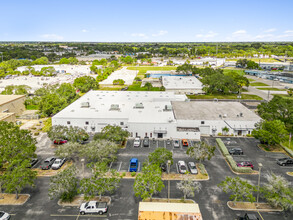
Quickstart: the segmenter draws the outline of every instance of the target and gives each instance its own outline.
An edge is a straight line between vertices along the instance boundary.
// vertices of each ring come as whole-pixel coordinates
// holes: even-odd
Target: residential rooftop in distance
[[[192,76],[163,76],[162,79],[163,86],[168,90],[183,90],[181,89],[188,90],[201,90],[202,88],[202,84],[196,77]]]

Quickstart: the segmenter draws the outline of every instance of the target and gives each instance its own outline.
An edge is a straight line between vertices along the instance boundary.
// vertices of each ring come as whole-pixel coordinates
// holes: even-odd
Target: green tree
[[[247,63],[247,64],[246,68],[249,69],[259,69],[259,64],[251,60],[250,59]]]
[[[59,125],[54,125],[56,126],[52,126],[50,130],[48,131],[48,135],[51,140],[60,139],[65,139],[72,142],[75,142],[87,140],[89,137],[88,133],[83,129],[79,127],[75,126],[70,126],[70,127]]]
[[[79,64],[78,63],[78,59],[75,57],[70,57],[69,59],[68,57],[68,62],[73,65]]]
[[[47,57],[43,57],[39,58],[32,62],[33,65],[46,65],[50,62],[49,61]]]
[[[1,93],[1,94],[6,95],[13,95],[11,94],[18,95],[26,95],[28,94],[28,90],[32,88],[26,85],[9,85],[7,86],[6,86],[4,90]]]
[[[161,178],[161,170],[158,165],[154,164],[150,164],[148,165],[143,167],[142,170],[142,174],[138,174],[136,177],[133,187],[135,194],[136,197],[140,197],[144,200],[148,198],[152,201],[152,196],[157,193],[161,191],[164,187],[164,184]]]
[[[42,76],[43,75],[50,76],[55,76],[56,75],[56,71],[54,67],[50,66],[48,67],[43,67],[40,72]]]
[[[51,116],[57,113],[67,106],[67,102],[66,99],[61,97],[55,93],[51,94],[48,94],[44,96],[41,97],[39,104],[39,109],[41,113],[42,116]]]
[[[93,173],[92,177],[82,179],[80,183],[80,193],[84,193],[85,199],[89,199],[95,197],[93,196],[99,195],[99,199],[101,200],[102,195],[106,193],[107,192],[113,193],[117,188],[121,180],[121,176],[120,175],[117,171],[113,169],[109,169],[106,163],[97,163],[92,166]]]
[[[279,120],[274,120],[272,121],[260,121],[262,122],[256,124],[256,129],[253,130],[252,133],[253,136],[261,141],[261,143],[264,143],[269,145],[273,145],[278,144],[283,141],[285,140],[286,136],[288,133],[286,129],[285,124]]]
[[[65,58],[60,59],[59,64],[69,64],[69,60],[68,59],[64,57]]]
[[[95,90],[99,88],[99,84],[98,83],[93,77],[88,76],[84,76],[75,79],[73,85],[76,89],[78,89],[83,93],[85,93],[92,89],[93,90]]]
[[[286,99],[282,97],[278,96],[274,96],[272,100],[268,102],[264,102],[257,106],[257,110],[259,115],[265,120],[269,120],[270,121],[275,120],[279,120],[285,123],[287,130],[293,132],[293,99]]]
[[[85,158],[89,161],[96,162],[102,162],[109,163],[115,161],[117,157],[117,152],[119,148],[119,146],[113,142],[106,140],[96,140],[84,145],[83,146],[82,150],[80,151],[80,155]]]
[[[197,160],[201,163],[206,159],[210,160],[214,155],[216,153],[214,153],[216,148],[215,146],[209,145],[205,142],[203,141],[193,146],[189,147],[186,153],[192,158],[195,160]]]
[[[195,181],[187,175],[185,175],[184,179],[179,182],[176,184],[176,188],[183,192],[183,200],[185,200],[187,196],[192,197],[194,197],[195,193],[195,191],[198,192],[201,190],[201,185],[200,183]]]
[[[36,144],[36,140],[32,137],[30,131],[22,129],[12,123],[9,123],[4,121],[0,121],[0,164],[8,163],[9,166],[13,161],[22,161],[29,160],[34,157],[35,157]]]
[[[293,94],[293,89],[291,88],[290,87],[287,91],[288,95],[291,97]]]
[[[153,87],[151,83],[150,82],[146,82],[144,86],[148,91],[152,90]]]
[[[71,166],[54,176],[50,178],[50,185],[49,192],[48,194],[50,199],[59,198],[64,202],[68,201],[71,202],[76,194],[77,194],[78,183],[79,181],[77,177],[76,178],[77,172],[75,166]]]
[[[250,184],[249,183],[249,182],[238,177],[233,178],[228,176],[227,176],[224,181],[223,181],[217,186],[220,188],[226,193],[232,193],[229,198],[235,203],[237,201],[248,201],[252,203],[255,202],[255,198],[252,193],[256,191],[256,187]]]
[[[222,127],[222,131],[225,135],[226,134],[229,132],[229,129],[226,125],[223,129]]]
[[[268,182],[264,184],[264,185],[261,189],[262,194],[261,195],[272,205],[276,207],[280,206],[286,210],[293,210],[293,190],[292,183],[285,179],[284,177],[276,175],[273,173],[269,174],[266,174],[265,176]]]
[[[83,146],[81,144],[72,142],[69,142],[63,145],[60,145],[56,151],[55,150],[55,155],[62,158],[66,158],[68,160],[72,160],[76,162],[79,161],[80,155],[82,153],[79,153],[83,150]]]
[[[27,168],[29,165],[29,160],[19,161],[14,160],[13,162],[8,168],[6,172],[5,185],[4,184],[5,190],[6,192],[11,193],[16,193],[16,199],[18,199],[18,195],[24,187],[29,186],[34,186],[34,181],[36,177],[37,172]]]
[[[62,83],[56,91],[56,92],[60,97],[65,98],[68,104],[70,104],[76,100],[79,96],[76,93],[76,91],[74,87],[69,83]]]
[[[101,133],[96,133],[98,134],[94,135],[94,140],[102,139],[106,139],[110,141],[117,142],[115,143],[120,143],[126,139],[130,134],[128,131],[124,130],[119,126],[106,125],[101,131]]]
[[[152,164],[156,164],[154,165],[160,166],[162,164],[167,164],[167,161],[170,160],[172,165],[173,163],[173,153],[165,148],[156,148],[156,150],[149,154],[148,159],[148,161]]]

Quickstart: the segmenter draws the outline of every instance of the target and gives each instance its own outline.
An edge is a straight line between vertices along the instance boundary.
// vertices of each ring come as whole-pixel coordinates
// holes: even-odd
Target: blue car
[[[130,163],[129,172],[137,172],[138,170],[138,159],[136,158],[131,158]]]

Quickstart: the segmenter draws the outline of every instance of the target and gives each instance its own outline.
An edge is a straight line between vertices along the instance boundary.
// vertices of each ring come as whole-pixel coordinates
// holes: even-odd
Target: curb
[[[227,205],[231,210],[240,211],[251,211],[266,212],[280,212],[284,211],[283,207],[282,209],[256,209],[258,208],[252,209],[245,209],[237,208],[233,208],[229,205],[230,204],[228,203],[233,201],[229,201],[228,200]],[[266,203],[258,203],[261,204],[268,204]],[[248,203],[250,202],[245,202]]]
[[[71,204],[69,203],[65,205],[63,204],[61,204],[61,200],[59,199],[57,203],[59,206],[66,207],[78,207],[83,203],[86,202],[84,199],[82,200],[81,204]],[[109,198],[109,202],[107,202],[107,205],[110,205],[111,203],[111,197],[107,196],[103,196],[101,197],[108,198]],[[85,197],[83,196],[79,196],[83,198]]]
[[[14,206],[18,206],[23,205],[27,202],[31,195],[29,194],[19,194],[19,196],[22,195],[27,195],[28,196],[26,200],[22,203],[16,204],[0,204],[2,207],[2,205],[5,206],[10,205]],[[8,193],[4,193],[2,194],[6,194]]]

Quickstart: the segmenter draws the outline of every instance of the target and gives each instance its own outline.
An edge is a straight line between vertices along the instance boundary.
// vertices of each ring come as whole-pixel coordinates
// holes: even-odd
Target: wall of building
[[[24,96],[14,100],[10,101],[1,105],[0,106],[0,112],[12,113],[16,113],[17,116],[21,114],[25,109],[24,100],[25,102],[25,96]]]
[[[13,122],[15,122],[16,118],[16,117],[15,113],[10,113],[4,114],[6,113],[0,113],[0,121]]]

